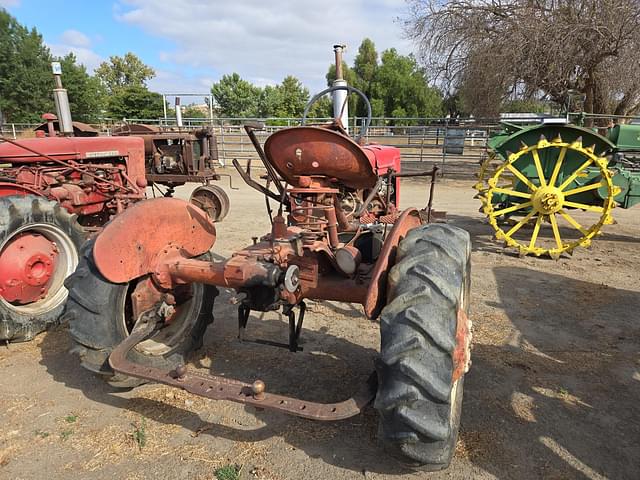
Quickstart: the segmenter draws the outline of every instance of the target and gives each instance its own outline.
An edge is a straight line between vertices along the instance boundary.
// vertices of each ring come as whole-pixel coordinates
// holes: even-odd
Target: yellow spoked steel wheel
[[[571,254],[577,246],[588,247],[593,237],[599,233],[602,225],[612,223],[611,211],[614,207],[615,188],[607,164],[607,159],[594,153],[594,147],[582,147],[581,138],[571,143],[565,142],[559,137],[551,141],[542,137],[536,145],[524,145],[518,152],[509,154],[508,159],[502,163],[487,181],[487,188],[480,196],[483,203],[483,210],[496,233],[496,238],[505,242],[505,246],[517,248],[522,256],[529,254],[538,256],[547,254],[556,260],[564,252]],[[573,201],[572,196],[592,190],[606,191],[603,201],[590,204]],[[538,178],[528,178],[514,163],[528,153],[532,159]],[[598,174],[596,182],[576,187],[576,179],[586,176],[587,169],[598,168]],[[570,151],[571,157],[583,160],[577,167],[568,171],[562,166]],[[498,193],[510,201],[498,204],[494,197]],[[577,209],[585,213],[585,218],[578,218],[573,214]],[[553,166],[552,173],[546,179],[543,171],[551,169],[550,161]],[[548,228],[552,231],[550,235],[541,235],[541,230]],[[518,182],[519,189],[516,190],[514,180]],[[540,158],[545,158],[545,166]],[[560,178],[561,170],[564,176]]]
[[[480,169],[477,175],[478,179],[477,183],[472,187],[479,192],[474,198],[478,198],[481,199],[483,206],[486,202],[486,196],[487,192],[490,187],[489,182],[495,175],[497,171],[502,165],[504,163],[500,156],[491,150],[489,150],[487,158],[480,164]],[[504,171],[501,180],[501,185],[512,189],[516,186],[517,178],[508,171]],[[483,207],[481,207],[479,211],[483,211]]]
[[[487,153],[487,157],[480,165],[480,170],[477,175],[479,181],[472,187],[479,191],[479,196],[484,195],[489,187],[488,181],[495,173],[501,162],[499,157],[490,149]]]

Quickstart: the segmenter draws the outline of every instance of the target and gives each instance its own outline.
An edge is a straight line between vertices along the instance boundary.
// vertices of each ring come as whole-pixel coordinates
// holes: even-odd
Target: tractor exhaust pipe
[[[349,115],[347,97],[348,99],[348,90],[337,90],[332,93],[333,115],[335,119],[340,119],[341,124],[348,133],[348,127]],[[336,70],[336,78],[334,81],[332,86],[347,86],[347,82],[343,77],[343,52],[346,48],[346,45],[337,44],[333,46],[335,54]]]
[[[182,114],[180,102],[180,97],[175,97],[175,104],[176,122],[178,127],[183,127]]]
[[[53,91],[60,132],[65,136],[72,136],[74,132],[73,125],[67,91],[63,86],[61,80],[62,71],[60,62],[52,62],[51,64],[55,82],[55,87]]]

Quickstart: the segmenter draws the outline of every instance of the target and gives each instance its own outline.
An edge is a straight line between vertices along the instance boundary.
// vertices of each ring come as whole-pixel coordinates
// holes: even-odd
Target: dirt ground
[[[145,478],[212,479],[218,467],[241,465],[240,478],[289,479],[539,478],[554,479],[632,479],[640,476],[640,274],[640,208],[614,211],[618,224],[606,227],[606,233],[590,248],[558,261],[518,257],[504,252],[491,238],[490,226],[484,224],[470,182],[444,182],[437,186],[435,206],[449,212],[449,222],[471,231],[474,244],[473,258],[472,317],[474,324],[473,366],[466,378],[461,434],[454,461],[448,470],[431,474],[409,472],[388,459],[376,443],[377,416],[372,408],[349,420],[330,423],[314,422],[226,402],[212,402],[164,386],[148,385],[129,391],[114,391],[80,367],[64,325],[42,335],[33,342],[0,347],[0,479],[66,479]],[[347,398],[371,371],[379,340],[378,325],[363,318],[360,307],[336,303],[312,303],[304,325],[304,352],[294,354],[275,348],[236,341],[236,313],[225,291],[216,300],[214,323],[207,332],[203,348],[193,356],[192,367],[249,381],[261,377],[270,390],[324,402]],[[268,230],[263,198],[233,178],[239,190],[230,190],[231,213],[219,228],[215,253],[224,256]],[[285,320],[274,313],[250,318],[249,337],[285,340],[287,333]],[[407,180],[403,185],[403,206],[425,204],[426,184]],[[187,196],[189,188],[183,187],[178,194]]]

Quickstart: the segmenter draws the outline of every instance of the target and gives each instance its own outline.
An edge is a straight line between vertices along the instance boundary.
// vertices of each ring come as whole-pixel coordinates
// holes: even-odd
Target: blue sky
[[[324,75],[333,58],[332,46],[335,42],[348,44],[346,59],[350,64],[362,39],[367,36],[373,39],[379,51],[393,47],[405,54],[413,51],[410,42],[403,38],[399,19],[407,10],[404,0],[343,0],[338,2],[281,0],[208,1],[186,0],[161,1],[155,0],[80,1],[76,0],[41,1],[31,0],[0,0],[0,6],[5,8],[23,24],[36,27],[53,53],[59,56],[71,51],[91,70],[111,55],[123,55],[130,50],[156,70],[157,76],[149,82],[150,88],[161,93],[207,93],[211,85],[223,75],[235,71],[245,78],[259,85],[279,83],[287,74],[295,75],[313,92],[325,87]]]

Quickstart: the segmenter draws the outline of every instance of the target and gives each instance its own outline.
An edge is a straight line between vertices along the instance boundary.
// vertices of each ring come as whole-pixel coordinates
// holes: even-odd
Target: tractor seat
[[[333,130],[316,126],[301,126],[284,129],[276,132],[269,136],[264,145],[265,153],[269,162],[286,182],[295,187],[299,187],[298,180],[300,176],[324,176],[331,179],[335,179],[345,186],[356,189],[369,189],[375,186],[377,180],[377,176],[367,153],[351,138]]]

